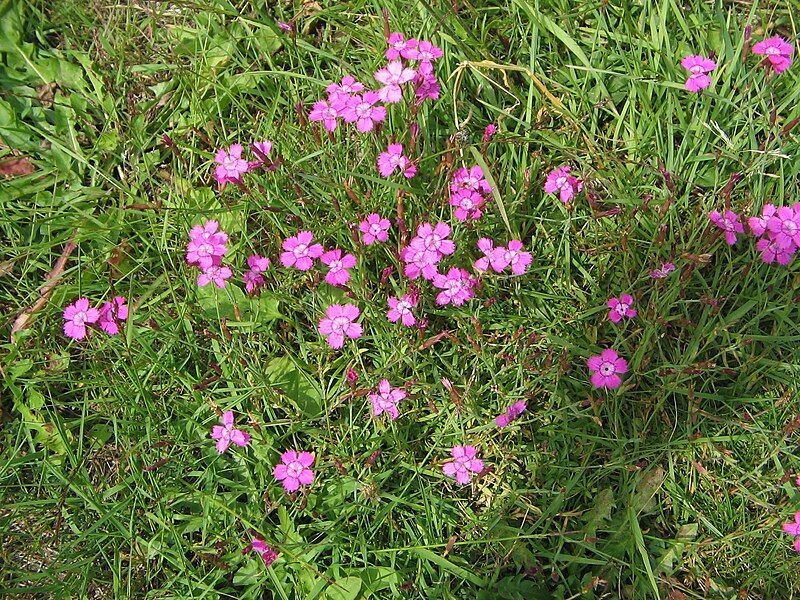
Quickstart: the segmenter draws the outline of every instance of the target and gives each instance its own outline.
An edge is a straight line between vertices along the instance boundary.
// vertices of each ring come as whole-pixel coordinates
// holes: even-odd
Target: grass
[[[0,592],[18,598],[554,598],[796,598],[798,558],[780,527],[798,508],[798,343],[797,266],[763,265],[749,237],[730,249],[708,225],[707,213],[726,204],[748,216],[765,204],[797,202],[800,77],[796,64],[778,78],[766,77],[753,55],[742,60],[746,24],[756,40],[775,33],[796,41],[798,13],[791,3],[510,1],[505,3],[372,2],[281,4],[267,9],[262,2],[95,3],[59,0],[49,3],[0,2],[0,137],[5,155],[30,156],[35,171],[2,181],[0,308],[3,428],[0,432]],[[400,197],[406,224],[438,219],[454,223],[446,198],[450,158],[457,164],[485,164],[498,193],[475,228],[455,224],[456,265],[474,261],[477,237],[520,238],[535,257],[526,277],[488,277],[477,298],[460,309],[439,307],[423,292],[426,331],[401,330],[385,321],[385,298],[406,286],[396,274],[380,284],[383,267],[397,264],[394,244],[359,249],[352,290],[363,314],[365,337],[334,353],[315,330],[318,318],[344,295],[313,276],[273,267],[261,298],[250,300],[233,283],[218,294],[197,286],[182,257],[188,228],[208,218],[218,218],[232,238],[230,262],[239,271],[252,251],[276,258],[282,239],[308,226],[327,247],[355,248],[347,225],[373,211],[396,215]],[[384,7],[394,30],[431,39],[445,51],[436,67],[443,97],[420,108],[420,173],[409,181],[379,179],[374,160],[391,136],[404,140],[409,109],[397,105],[378,136],[337,130],[334,141],[315,138],[294,109],[322,97],[324,85],[350,72],[365,83],[382,63]],[[132,314],[121,335],[68,343],[61,330],[63,307],[81,295],[98,303],[119,293],[128,297]],[[251,174],[246,192],[231,185],[220,193],[211,178],[216,147],[270,138],[286,163],[273,173]],[[295,447],[316,452],[317,480],[306,495],[290,500],[271,476],[280,451]],[[606,346],[629,359],[631,369],[618,393],[592,392],[584,360]],[[474,443],[491,471],[469,486],[459,488],[440,474],[450,446]],[[572,211],[541,191],[546,172],[567,162],[584,176],[594,204],[583,193]],[[384,377],[411,386],[400,420],[370,419],[365,391]],[[250,449],[217,455],[208,436],[220,410],[234,410],[253,437]],[[714,51],[719,65],[710,88],[698,96],[683,91],[682,55]],[[71,239],[78,244],[45,304],[9,342],[15,316],[36,302],[44,277]],[[605,318],[607,298],[626,291],[636,295],[639,318],[616,327]],[[240,552],[255,531],[282,554],[270,568]],[[526,416],[500,432],[492,418],[520,398],[529,400]],[[668,260],[679,271],[657,282],[646,274]],[[298,15],[296,40],[274,25]],[[483,148],[483,127],[499,122],[499,134]],[[349,366],[361,374],[354,394],[345,381]]]

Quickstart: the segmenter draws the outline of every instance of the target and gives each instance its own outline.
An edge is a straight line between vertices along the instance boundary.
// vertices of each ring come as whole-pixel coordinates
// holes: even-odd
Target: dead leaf
[[[53,107],[54,99],[55,95],[58,90],[58,83],[53,82],[42,85],[36,88],[37,90],[37,96],[43,107],[48,109]]]
[[[8,177],[17,177],[32,174],[36,170],[29,157],[21,156],[23,157],[12,157],[0,160],[0,175]]]

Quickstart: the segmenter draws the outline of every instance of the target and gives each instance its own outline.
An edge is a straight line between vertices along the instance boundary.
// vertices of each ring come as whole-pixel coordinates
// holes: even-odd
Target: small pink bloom
[[[339,84],[333,83],[327,86],[326,91],[329,96],[329,100],[337,97],[342,98],[347,98],[364,90],[364,85],[356,80],[354,77],[348,75],[343,78]]]
[[[377,241],[382,243],[388,241],[388,234],[391,224],[389,220],[381,217],[378,213],[372,213],[363,221],[359,224],[359,228],[363,235],[362,239],[365,245],[371,245]]]
[[[389,297],[388,302],[389,310],[387,314],[388,321],[395,323],[400,320],[403,325],[411,327],[417,323],[413,311],[417,304],[417,298],[410,294],[404,294],[399,299],[396,297]]]
[[[359,378],[358,374],[352,367],[348,367],[346,374],[346,378],[348,383],[351,387],[355,385]]]
[[[223,231],[218,231],[218,223],[215,221],[207,221],[204,226],[195,226],[189,233],[190,237],[190,241],[187,245],[187,250],[186,259],[187,263],[199,266],[201,269],[206,268],[218,263],[221,258],[227,251],[227,247],[228,235]]]
[[[212,427],[211,438],[217,440],[216,448],[219,453],[224,453],[232,442],[238,446],[243,447],[247,446],[251,440],[250,435],[234,427],[234,415],[232,411],[227,411],[223,413],[221,420],[224,425],[216,425]]]
[[[768,264],[771,264],[777,261],[781,265],[788,265],[791,261],[796,249],[793,247],[787,247],[782,245],[773,239],[767,238],[760,238],[756,244],[756,248],[761,254],[762,261]]]
[[[569,174],[571,169],[571,166],[562,166],[548,173],[544,188],[545,193],[554,193],[558,192],[560,200],[565,204],[569,204],[577,193],[582,190],[583,184],[581,180]]]
[[[450,477],[454,477],[458,483],[463,485],[469,483],[473,473],[480,474],[485,469],[482,461],[476,457],[477,452],[475,446],[454,446],[451,450],[452,461],[446,462],[443,466],[443,470],[444,474]]]
[[[477,165],[470,167],[461,167],[454,172],[450,188],[452,192],[457,192],[465,190],[478,192],[482,194],[489,194],[492,190],[491,186],[485,178],[481,167]]]
[[[225,245],[228,240],[228,235],[223,231],[219,230],[219,223],[215,220],[208,220],[202,225],[197,225],[193,226],[189,233],[190,240],[199,242],[213,240],[213,243]]]
[[[63,313],[63,317],[65,321],[63,328],[65,335],[73,339],[81,340],[85,338],[86,334],[86,324],[91,324],[97,322],[100,317],[100,311],[89,306],[89,300],[86,298],[80,298],[72,304],[66,307]]]
[[[326,130],[331,132],[335,131],[338,125],[338,118],[342,116],[342,111],[345,107],[346,101],[341,99],[337,99],[330,102],[323,100],[318,101],[313,104],[312,109],[309,114],[309,121],[321,121]]]
[[[791,522],[783,524],[783,531],[791,535],[795,536],[795,538],[793,546],[796,552],[800,553],[800,510],[794,514],[794,522]]]
[[[666,262],[662,264],[660,269],[652,270],[649,274],[650,278],[655,279],[662,279],[668,277],[675,269],[675,265],[670,262]]]
[[[420,62],[419,68],[422,73],[429,73],[433,71],[432,61],[442,57],[443,53],[441,49],[433,45],[430,41],[424,40],[419,40],[416,47],[408,52],[406,58]]]
[[[637,316],[637,311],[631,307],[634,301],[633,297],[628,294],[622,294],[620,298],[613,297],[608,300],[607,306],[611,309],[608,314],[608,318],[615,323],[619,323],[622,319],[624,317],[632,318]]]
[[[351,254],[347,254],[343,255],[341,250],[335,249],[322,254],[321,261],[329,267],[329,271],[326,275],[325,280],[330,284],[336,286],[341,286],[346,284],[349,280],[351,275],[348,270],[356,266],[356,258]]]
[[[401,56],[407,59],[409,58],[408,53],[416,47],[417,40],[413,39],[406,41],[401,33],[394,32],[390,34],[387,40],[389,47],[385,53],[385,57],[389,60],[395,60]]]
[[[386,116],[386,108],[382,106],[374,106],[379,100],[378,92],[368,91],[360,95],[351,96],[348,100],[342,113],[345,121],[349,123],[355,122],[359,132],[369,132],[374,128],[374,124],[385,120]]]
[[[310,485],[314,479],[314,473],[310,468],[314,462],[314,456],[308,452],[297,452],[293,450],[285,451],[281,456],[281,462],[275,466],[273,474],[276,480],[283,482],[283,486],[286,491],[291,493],[297,491],[301,485]]]
[[[491,263],[491,259],[495,250],[493,241],[488,238],[482,238],[478,240],[477,245],[478,249],[482,252],[484,256],[476,260],[473,264],[473,268],[479,273],[485,273],[489,268]],[[498,271],[498,272],[502,271],[502,268]]]
[[[243,273],[243,281],[245,284],[245,289],[248,294],[252,293],[259,288],[265,284],[264,277],[259,273],[251,270]]]
[[[690,55],[682,58],[681,65],[690,72],[690,77],[686,80],[685,87],[688,91],[697,92],[708,87],[711,82],[711,78],[706,74],[716,69],[717,64],[709,58],[697,55]]]
[[[220,288],[224,288],[226,284],[226,280],[232,276],[232,270],[226,266],[218,265],[212,265],[203,269],[197,280],[197,284],[199,287],[203,287],[213,282],[216,287]]]
[[[222,184],[229,183],[241,183],[243,174],[247,172],[250,168],[249,163],[242,158],[243,148],[241,144],[234,144],[229,147],[227,152],[223,149],[218,150],[215,156],[215,161],[217,165],[215,169],[215,177],[218,183]]]
[[[521,275],[525,273],[532,262],[532,254],[522,250],[523,246],[520,240],[511,240],[506,247],[499,247],[495,249],[490,256],[491,267],[497,272],[501,272],[510,264],[513,275]]]
[[[401,250],[400,257],[404,263],[404,274],[411,279],[417,279],[421,276],[428,280],[432,280],[437,273],[437,264],[441,259],[441,255],[437,252],[427,248],[424,241],[420,237],[415,237],[410,241],[409,245]]]
[[[438,100],[440,96],[441,90],[438,81],[433,73],[424,73],[419,71],[413,81],[416,100],[417,104],[420,104],[427,99],[434,100]]]
[[[249,256],[247,260],[248,265],[251,271],[255,273],[261,273],[265,272],[269,269],[270,265],[270,259],[263,257],[257,254]]]
[[[489,142],[497,131],[498,129],[497,124],[491,123],[485,127],[483,134],[482,141],[485,142]]]
[[[406,178],[411,178],[416,174],[417,168],[408,158],[403,155],[403,146],[400,144],[390,144],[386,152],[380,153],[377,161],[379,173],[384,177],[389,177],[398,168]]]
[[[481,218],[482,214],[482,209],[485,204],[486,200],[483,195],[475,191],[464,189],[451,193],[449,201],[450,205],[456,207],[454,213],[454,217],[460,221],[464,222],[468,220],[477,220]]]
[[[319,330],[322,335],[327,338],[327,342],[331,348],[340,349],[344,343],[345,337],[352,339],[360,338],[363,332],[362,326],[354,321],[360,314],[359,308],[352,304],[341,305],[337,304],[332,304],[326,310],[326,318],[319,321]]]
[[[401,85],[412,81],[416,75],[416,71],[410,68],[404,67],[400,60],[393,60],[386,67],[377,71],[374,76],[377,81],[383,84],[382,88],[378,90],[378,94],[381,101],[385,103],[396,103],[402,101],[402,90]]]
[[[502,414],[495,418],[495,423],[499,428],[503,428],[515,420],[526,410],[527,406],[526,401],[521,400],[507,407],[507,408],[504,414]]]
[[[723,217],[718,211],[714,210],[709,213],[709,219],[712,223],[725,232],[725,238],[728,245],[732,245],[736,243],[737,239],[737,233],[744,233],[744,229],[742,224],[739,220],[739,215],[729,210],[726,211]]]
[[[128,320],[128,308],[125,297],[117,296],[110,302],[106,302],[100,309],[98,323],[101,328],[110,335],[116,335],[120,330],[119,322]]]
[[[324,250],[321,244],[312,244],[313,238],[313,234],[308,231],[301,231],[296,236],[292,236],[283,241],[282,247],[284,251],[280,256],[281,263],[285,267],[294,267],[302,271],[307,271],[312,268],[314,260],[322,255]]]
[[[258,538],[253,538],[251,544],[250,548],[261,556],[266,567],[269,567],[278,557],[278,553],[262,540]]]
[[[249,163],[250,170],[263,166],[272,148],[272,141],[263,141],[261,142],[254,142],[251,146],[253,153],[256,157],[256,160]]]
[[[436,302],[440,305],[452,304],[455,306],[460,306],[473,297],[474,293],[473,289],[477,282],[466,270],[455,267],[453,267],[445,275],[437,273],[433,279],[433,283],[434,287],[444,290],[437,295]]]
[[[451,227],[442,221],[433,226],[429,223],[423,223],[418,226],[417,231],[417,237],[422,241],[424,246],[428,251],[436,253],[441,256],[453,254],[455,250],[455,243],[447,238],[451,231]]]
[[[399,412],[396,405],[407,396],[405,389],[399,388],[391,388],[388,380],[384,379],[379,382],[378,391],[370,393],[369,398],[372,405],[372,412],[375,417],[385,412],[390,416],[391,420],[396,420],[399,416]]]
[[[779,36],[773,36],[757,43],[752,46],[752,53],[766,56],[765,61],[774,69],[776,73],[780,73],[786,70],[792,64],[792,60],[791,56],[794,51],[794,47]]]
[[[763,236],[767,229],[768,220],[776,213],[776,207],[772,204],[768,203],[763,206],[761,216],[756,216],[748,218],[748,224],[752,233],[757,237]]]
[[[800,245],[800,212],[791,207],[784,206],[777,209],[775,213],[767,221],[767,229],[771,238],[781,246],[792,250]]]
[[[592,385],[596,388],[604,388],[617,389],[621,384],[621,378],[618,376],[628,371],[628,365],[626,360],[622,358],[612,349],[604,349],[600,355],[593,356],[588,359],[587,364],[592,373],[591,378]]]

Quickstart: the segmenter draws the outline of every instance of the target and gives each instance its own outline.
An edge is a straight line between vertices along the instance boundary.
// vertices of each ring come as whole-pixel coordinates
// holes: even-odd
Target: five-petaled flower
[[[505,413],[500,415],[495,418],[495,424],[500,428],[504,428],[519,417],[527,408],[527,404],[525,400],[520,400],[507,407]]]
[[[702,89],[706,88],[710,85],[711,80],[708,74],[715,69],[717,65],[712,59],[698,55],[688,55],[682,59],[681,65],[691,73],[685,83],[685,88],[691,92],[698,92]]]
[[[325,252],[321,244],[312,244],[313,240],[313,233],[306,231],[301,231],[296,236],[292,236],[283,241],[282,247],[284,251],[280,256],[281,263],[285,267],[294,267],[302,271],[306,271],[312,268],[314,259],[318,258]]]
[[[628,294],[622,294],[619,298],[613,297],[608,300],[607,305],[610,310],[607,317],[614,323],[618,323],[625,317],[632,318],[637,316],[637,310],[633,309],[634,298]]]
[[[498,247],[493,250],[490,255],[490,260],[492,268],[498,273],[504,271],[506,267],[510,266],[513,275],[523,275],[527,270],[532,261],[532,254],[522,250],[523,246],[521,241],[517,240],[510,240],[506,247]]]
[[[592,373],[591,378],[592,385],[596,388],[607,388],[614,389],[619,387],[622,382],[620,375],[628,372],[628,365],[626,360],[618,356],[617,352],[612,349],[604,349],[600,355],[592,356],[588,359],[587,364],[589,369]]]
[[[443,290],[437,295],[436,300],[437,304],[441,305],[452,304],[455,306],[460,306],[473,297],[474,293],[473,289],[477,282],[466,270],[455,267],[452,267],[446,275],[438,273],[433,277],[433,285],[437,288]]]
[[[736,243],[737,239],[737,234],[744,234],[744,225],[740,222],[738,214],[730,210],[726,210],[724,216],[714,209],[709,214],[709,219],[712,223],[725,232],[725,240],[728,245],[732,245]]]
[[[388,298],[388,303],[389,309],[387,315],[388,320],[394,323],[400,320],[404,326],[414,326],[416,323],[416,318],[412,311],[417,306],[417,299],[415,295],[409,294],[405,294],[398,298],[393,296]]]
[[[250,164],[246,160],[242,158],[243,148],[242,144],[232,144],[227,151],[223,149],[219,149],[215,156],[215,161],[217,165],[215,169],[215,177],[218,183],[223,185],[227,183],[233,183],[240,184],[242,181],[242,175],[250,169]]]
[[[128,320],[128,308],[125,297],[117,296],[110,302],[105,302],[99,311],[99,317],[97,322],[101,329],[110,335],[115,335],[119,333],[120,327],[119,322]]]
[[[77,300],[72,304],[66,307],[63,313],[63,317],[65,321],[63,328],[64,334],[73,339],[81,340],[86,337],[86,325],[96,323],[100,317],[100,311],[94,308],[90,308],[88,299],[84,297]]]
[[[361,94],[351,96],[347,101],[341,113],[345,121],[349,123],[355,122],[359,132],[368,132],[373,130],[375,124],[385,120],[387,112],[385,106],[375,106],[380,99],[378,93],[373,91],[368,91]]]
[[[223,413],[221,420],[222,425],[216,425],[212,427],[211,438],[217,440],[216,449],[220,454],[225,452],[231,443],[241,447],[247,446],[250,441],[250,435],[245,432],[234,427],[234,414],[231,410]]]
[[[780,73],[788,69],[792,62],[791,56],[794,51],[794,47],[780,36],[773,36],[757,43],[752,46],[752,53],[759,55],[764,55],[766,64],[775,70],[776,73]]]
[[[331,132],[335,131],[338,125],[338,120],[341,116],[346,106],[346,99],[338,98],[329,101],[321,100],[314,103],[308,117],[312,121],[318,121],[322,122],[325,129]]]
[[[392,32],[387,39],[387,43],[389,46],[385,53],[385,57],[389,60],[394,60],[402,56],[403,58],[410,59],[419,40],[412,38],[406,41],[402,33]]]
[[[212,265],[203,269],[197,279],[197,284],[199,287],[203,287],[213,282],[216,287],[223,288],[226,286],[226,280],[232,276],[232,272],[229,267],[220,265]]]
[[[583,182],[574,176],[570,175],[571,166],[565,165],[553,170],[548,175],[544,187],[544,191],[548,193],[554,193],[558,192],[560,200],[567,205],[571,202],[575,195],[581,191],[583,187]]]
[[[469,483],[473,473],[480,474],[484,469],[483,461],[475,457],[477,453],[475,446],[461,446],[457,445],[452,448],[451,453],[453,460],[445,463],[442,468],[445,475],[455,478],[458,483],[463,485]]]
[[[399,412],[396,405],[407,396],[406,391],[401,388],[392,388],[388,380],[383,379],[379,382],[378,391],[369,393],[369,399],[372,406],[372,412],[375,417],[385,412],[390,416],[391,420],[396,420],[399,416]]]
[[[359,224],[359,228],[363,235],[362,240],[365,245],[371,245],[377,241],[382,243],[388,241],[388,232],[391,226],[390,221],[376,213],[372,213],[363,221]]]
[[[363,332],[362,326],[354,321],[360,316],[360,311],[358,307],[352,304],[338,305],[340,304],[332,304],[326,308],[326,318],[321,319],[319,323],[319,330],[322,335],[327,338],[327,342],[331,348],[338,349],[342,348],[345,338],[355,339],[360,338]]]
[[[399,169],[406,178],[412,178],[416,174],[417,168],[408,157],[403,155],[403,146],[400,144],[389,144],[387,151],[379,154],[377,161],[379,173],[384,177],[389,177],[395,170]]]
[[[275,466],[273,474],[276,480],[281,481],[284,488],[287,492],[294,492],[298,490],[301,485],[310,485],[314,479],[314,473],[310,468],[314,462],[314,457],[311,453],[303,451],[299,453],[293,450],[285,451],[281,456],[281,462]]]
[[[356,259],[354,255],[350,254],[343,254],[340,249],[333,249],[321,255],[320,260],[330,268],[324,279],[330,284],[336,286],[344,286],[349,280],[351,275],[348,269],[355,267],[356,263]]]
[[[400,60],[393,60],[384,68],[377,71],[374,76],[377,81],[383,84],[383,87],[378,90],[379,99],[385,103],[396,103],[402,101],[402,90],[401,85],[412,81],[416,75],[416,70],[404,66]]]

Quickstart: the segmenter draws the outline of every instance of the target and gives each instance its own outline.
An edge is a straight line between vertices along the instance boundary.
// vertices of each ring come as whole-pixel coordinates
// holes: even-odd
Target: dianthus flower
[[[363,330],[362,326],[354,321],[360,314],[359,308],[352,304],[341,305],[337,304],[332,304],[326,310],[326,317],[319,321],[319,330],[322,335],[325,336],[330,347],[335,349],[339,349],[344,345],[345,336],[352,339],[356,339],[362,336]]]
[[[213,282],[216,287],[220,288],[224,288],[226,284],[226,280],[232,276],[232,272],[230,268],[226,266],[214,264],[203,269],[197,279],[197,284],[199,287],[203,287]]]
[[[223,413],[221,421],[223,425],[216,425],[212,427],[211,438],[217,440],[216,448],[219,453],[224,453],[232,442],[238,446],[243,447],[247,446],[251,440],[250,435],[234,427],[234,414],[231,410]]]
[[[343,78],[339,84],[333,83],[326,87],[326,91],[328,95],[328,100],[331,101],[338,99],[345,99],[364,90],[364,85],[356,80],[354,77],[348,75],[343,77]]]
[[[389,60],[394,60],[402,56],[404,58],[409,59],[411,54],[416,47],[417,43],[417,40],[413,38],[407,41],[404,38],[403,34],[396,32],[392,32],[387,39],[387,42],[389,46],[385,53],[385,57]]]
[[[389,220],[381,217],[378,213],[372,213],[363,221],[359,224],[359,228],[363,235],[362,239],[365,245],[371,245],[376,242],[386,242],[388,239],[388,234],[391,224]]]
[[[250,546],[248,550],[254,551],[260,555],[266,567],[269,567],[278,557],[277,552],[273,549],[264,541],[258,538],[253,538]]]
[[[228,235],[223,231],[218,231],[218,223],[215,221],[207,221],[203,227],[197,226],[193,227],[190,233],[190,241],[187,246],[186,260],[188,264],[193,264],[203,268],[207,268],[215,264],[218,264],[221,258],[227,251],[227,247]]]
[[[482,138],[482,142],[489,142],[496,133],[498,129],[497,125],[495,123],[491,123],[485,127]]]
[[[369,399],[372,406],[372,412],[375,417],[385,412],[390,416],[391,420],[396,420],[399,416],[399,412],[396,405],[407,396],[405,389],[399,388],[392,388],[388,380],[384,379],[379,382],[378,390],[369,394]]]
[[[389,144],[387,151],[379,154],[377,161],[379,173],[384,177],[389,177],[398,168],[406,178],[412,178],[416,174],[417,168],[410,159],[403,155],[403,146],[400,144]]]
[[[507,407],[505,413],[500,415],[495,418],[495,423],[499,428],[503,428],[515,420],[526,410],[527,406],[526,401],[521,400]]]
[[[770,237],[782,247],[793,250],[800,245],[800,212],[792,207],[784,206],[777,209],[775,213],[767,219],[767,229]]]
[[[795,537],[794,543],[793,545],[796,552],[800,553],[800,510],[794,514],[794,522],[791,522],[783,524],[783,531]]]
[[[308,452],[297,452],[293,450],[285,451],[281,456],[281,462],[275,466],[273,474],[276,480],[281,481],[284,488],[287,492],[294,492],[298,490],[301,485],[310,485],[314,479],[314,473],[310,468],[314,462],[314,456]]]
[[[727,210],[723,216],[718,211],[714,210],[709,213],[709,219],[712,223],[725,232],[725,239],[728,245],[732,245],[736,243],[737,239],[737,233],[744,234],[744,229],[742,224],[739,220],[739,215],[733,211]]]
[[[415,95],[417,104],[421,104],[425,99],[435,100],[439,99],[441,91],[438,81],[433,72],[425,73],[419,71],[413,81]]]
[[[265,281],[262,274],[269,268],[270,264],[269,258],[262,257],[256,254],[248,257],[247,263],[251,270],[244,273],[243,278],[245,285],[246,293],[252,293],[258,288],[264,285]]]
[[[579,179],[569,174],[571,169],[571,166],[561,166],[548,174],[544,187],[544,191],[548,193],[554,193],[558,192],[560,200],[565,204],[569,204],[577,193],[582,190],[583,184]]]
[[[99,311],[99,317],[97,322],[101,329],[110,335],[116,335],[120,330],[119,322],[128,320],[128,308],[125,297],[117,296],[110,302],[105,302]]]
[[[452,240],[448,239],[451,231],[450,226],[443,222],[439,222],[434,226],[429,223],[423,223],[418,226],[417,231],[417,236],[423,243],[425,248],[430,251],[436,253],[440,256],[449,255],[455,251],[455,244]]]
[[[346,99],[336,99],[332,101],[319,100],[313,104],[312,109],[309,114],[309,121],[321,121],[326,130],[331,132],[335,131],[338,125],[338,118],[343,117],[342,112],[346,106]]]
[[[490,256],[490,261],[493,269],[498,273],[503,271],[507,266],[511,265],[511,270],[514,275],[521,275],[525,273],[532,262],[532,254],[522,250],[523,246],[521,241],[517,240],[511,240],[506,247],[496,247]]]
[[[400,60],[392,60],[386,67],[379,70],[374,74],[375,79],[384,86],[378,90],[379,99],[385,103],[396,103],[402,101],[402,90],[401,85],[412,81],[416,75],[416,70],[404,66]]]
[[[346,284],[349,280],[351,275],[348,270],[356,266],[356,258],[351,254],[343,254],[340,249],[335,249],[324,253],[320,258],[321,262],[328,266],[329,270],[325,278],[326,282],[335,286],[341,286]]]
[[[265,164],[268,155],[271,151],[272,147],[272,141],[263,141],[261,142],[255,142],[251,144],[251,149],[253,150],[253,154],[256,156],[256,160],[249,162],[249,168],[250,170],[261,167]]]
[[[627,361],[619,356],[613,349],[604,349],[600,355],[590,357],[587,362],[588,367],[592,373],[591,378],[591,383],[596,388],[608,388],[613,389],[618,388],[621,384],[621,379],[619,375],[626,373],[628,369]]]
[[[208,220],[202,225],[195,225],[189,232],[190,241],[207,241],[212,240],[217,244],[225,244],[228,240],[228,236],[226,232],[219,230],[219,223],[215,220]]]
[[[454,446],[451,450],[451,455],[453,460],[448,462],[443,465],[443,470],[444,474],[450,477],[454,477],[458,483],[463,485],[469,483],[473,473],[479,474],[485,469],[482,461],[475,456],[477,452],[475,446]]]
[[[444,290],[437,295],[436,300],[437,304],[441,305],[452,304],[455,306],[460,306],[473,297],[474,293],[473,289],[477,281],[465,270],[453,266],[445,275],[438,273],[433,278],[433,283],[434,287]]]
[[[767,225],[770,218],[776,213],[777,209],[773,204],[769,203],[763,206],[761,216],[756,216],[748,218],[748,224],[752,233],[757,237],[764,235],[767,231]]]
[[[711,78],[706,74],[716,69],[717,64],[709,58],[698,55],[688,55],[682,59],[681,65],[691,73],[685,84],[685,88],[691,92],[697,92],[708,87],[711,82]]]
[[[773,36],[757,43],[752,46],[752,53],[765,56],[765,63],[773,68],[777,74],[786,70],[792,64],[792,60],[791,56],[795,48],[780,36]]]
[[[284,268],[293,266],[302,271],[308,271],[313,265],[314,259],[318,258],[325,252],[321,244],[312,244],[313,238],[313,233],[306,231],[301,231],[296,236],[292,236],[283,241],[282,247],[284,250],[279,257]]]
[[[796,248],[783,246],[773,239],[769,238],[760,238],[756,244],[756,248],[761,254],[762,261],[768,264],[776,262],[781,265],[788,265],[791,261]]]
[[[676,268],[674,264],[670,262],[666,262],[662,264],[661,268],[650,271],[649,277],[653,279],[662,279],[668,277]]]
[[[400,257],[404,263],[404,274],[411,279],[417,279],[421,276],[428,280],[432,280],[438,271],[436,266],[441,259],[441,255],[437,252],[427,248],[424,241],[419,236],[411,239],[409,245],[401,250]]]
[[[458,192],[464,190],[473,191],[485,194],[491,193],[492,189],[489,183],[485,178],[481,167],[477,165],[470,167],[461,167],[454,172],[450,188],[452,192]]]
[[[349,123],[356,122],[357,129],[361,132],[369,132],[374,128],[374,124],[385,120],[386,116],[386,108],[382,106],[374,106],[379,100],[378,92],[368,91],[360,95],[351,96],[348,100],[342,112],[343,119]]]
[[[613,297],[608,300],[607,305],[610,309],[607,317],[614,323],[619,323],[623,317],[627,317],[632,318],[637,316],[637,311],[631,307],[634,302],[634,298],[628,294],[622,294],[619,298]]]
[[[238,184],[242,182],[242,175],[250,169],[249,163],[242,158],[243,148],[241,144],[232,144],[227,151],[223,149],[218,150],[215,156],[215,161],[217,165],[215,169],[215,177],[218,183],[223,184],[230,183],[234,183]]]
[[[97,322],[100,316],[100,311],[89,306],[89,300],[86,298],[80,298],[72,304],[66,307],[63,313],[63,317],[66,321],[63,326],[63,330],[65,335],[73,339],[81,340],[85,338],[86,334],[86,324],[91,324]]]
[[[405,294],[398,298],[393,296],[388,298],[388,302],[389,310],[387,314],[388,321],[395,323],[399,320],[406,326],[414,326],[416,323],[416,319],[412,311],[417,306],[417,297],[411,294]]]
[[[482,214],[482,209],[486,201],[485,197],[476,191],[463,189],[456,192],[451,192],[449,201],[450,205],[456,207],[454,213],[454,217],[460,221],[464,222],[468,220],[477,220],[481,218]]]
[[[443,53],[441,49],[435,46],[429,40],[419,40],[414,48],[409,49],[406,58],[420,62],[418,68],[421,73],[433,73],[433,68],[432,61],[442,57]],[[416,41],[412,39],[408,42]]]
[[[493,241],[488,238],[482,238],[478,240],[477,245],[478,249],[483,253],[483,256],[474,262],[473,267],[477,272],[482,273],[486,272],[489,268],[491,264],[491,259],[495,250]]]
[[[248,265],[253,272],[257,273],[261,273],[266,272],[269,268],[271,263],[269,258],[263,257],[257,254],[249,256],[247,260]]]

